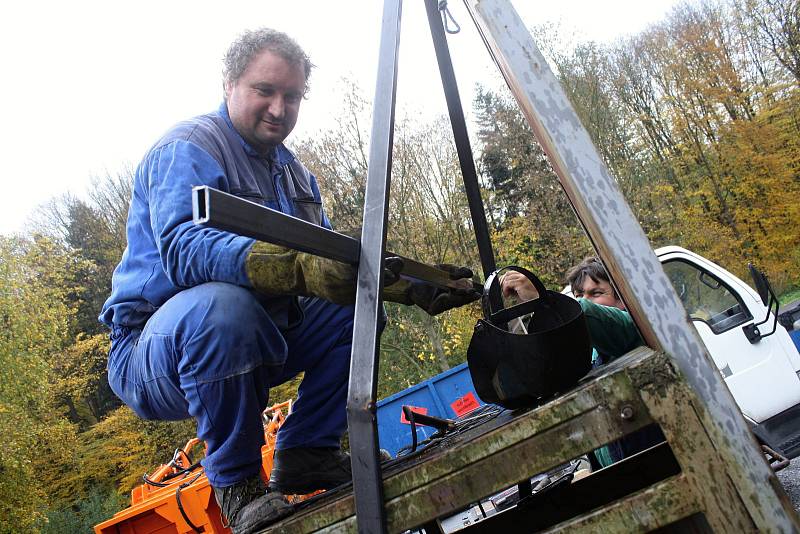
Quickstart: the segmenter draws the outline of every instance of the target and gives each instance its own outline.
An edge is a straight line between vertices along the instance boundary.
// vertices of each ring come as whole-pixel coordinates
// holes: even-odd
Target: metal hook
[[[445,32],[449,34],[456,34],[460,32],[460,26],[454,18],[449,10],[447,4],[447,0],[439,0],[438,4],[438,8],[442,15],[442,20]],[[449,22],[452,22],[454,28],[449,27]]]

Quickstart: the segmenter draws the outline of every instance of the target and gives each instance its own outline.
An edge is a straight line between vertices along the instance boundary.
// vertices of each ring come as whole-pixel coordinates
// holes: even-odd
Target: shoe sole
[[[277,481],[270,480],[269,486],[271,490],[277,491],[286,495],[304,495],[312,493],[319,490],[329,490],[351,482],[350,478],[345,480],[320,477],[312,473],[298,477],[293,475],[291,484],[282,484],[279,480],[279,476]]]
[[[281,520],[286,517],[293,514],[294,510],[294,506],[287,502],[284,496],[279,497],[275,496],[275,498],[268,501],[263,508],[272,508],[268,516],[260,520],[245,526],[238,526],[232,530],[233,534],[244,533],[254,533]]]

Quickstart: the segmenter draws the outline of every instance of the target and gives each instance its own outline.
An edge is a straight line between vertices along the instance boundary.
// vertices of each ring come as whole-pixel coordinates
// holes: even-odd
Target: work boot
[[[276,450],[273,457],[273,465],[270,477],[269,487],[286,495],[304,495],[319,490],[327,490],[352,481],[350,455],[337,448],[300,448]],[[379,455],[382,462],[393,460],[391,456],[385,449],[380,449]]]
[[[293,508],[284,495],[279,492],[268,489],[259,476],[254,476],[231,486],[220,488],[214,487],[215,498],[233,534],[249,534],[269,525],[291,513]]]
[[[343,452],[338,448],[310,447],[297,447],[299,448],[282,449],[274,450],[273,465],[270,477],[269,488],[287,495],[298,494],[302,495],[311,493],[318,490],[327,490],[352,481],[352,474],[349,454]]]

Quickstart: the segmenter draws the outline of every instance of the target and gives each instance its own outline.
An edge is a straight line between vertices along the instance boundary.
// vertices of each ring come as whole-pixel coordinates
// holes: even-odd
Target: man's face
[[[242,137],[257,151],[263,155],[282,142],[294,128],[297,120],[306,82],[304,70],[302,64],[291,64],[278,55],[268,50],[264,50],[254,57],[236,82],[225,84],[228,111],[233,125]]]
[[[617,298],[613,288],[608,282],[601,280],[597,282],[587,275],[584,279],[582,288],[573,288],[573,292],[576,297],[583,297],[597,304],[618,308],[625,310],[625,306],[621,299]]]

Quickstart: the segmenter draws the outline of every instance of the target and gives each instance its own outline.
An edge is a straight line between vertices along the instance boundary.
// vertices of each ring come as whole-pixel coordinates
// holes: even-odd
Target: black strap
[[[175,495],[178,508],[183,518],[188,525],[195,533],[201,533],[205,530],[202,530],[198,527],[190,520],[185,511],[181,501],[181,490],[186,487],[187,487],[197,480],[202,472],[201,472],[188,482],[182,484],[177,487]]]
[[[524,302],[492,314],[488,321],[495,325],[504,324],[512,320],[532,313],[541,311],[543,309],[550,309],[550,306],[540,298]]]
[[[502,328],[510,320],[538,310],[539,307],[549,307],[551,303],[551,297],[541,280],[532,272],[522,267],[511,265],[494,271],[487,277],[484,287],[484,298],[482,302],[484,315],[487,321],[496,326]],[[502,300],[500,296],[500,274],[507,270],[517,271],[529,279],[539,294],[539,298],[519,304],[510,308],[495,310],[495,300],[502,307]],[[496,295],[495,299],[491,301],[486,297],[490,295]]]

